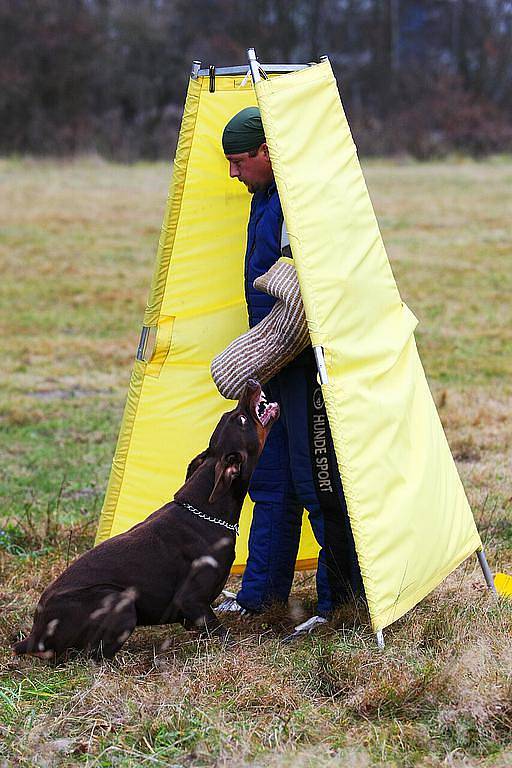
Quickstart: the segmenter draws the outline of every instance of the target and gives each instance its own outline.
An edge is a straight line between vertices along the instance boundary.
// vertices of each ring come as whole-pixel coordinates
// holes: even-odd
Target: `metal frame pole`
[[[324,354],[322,346],[318,345],[313,345],[313,349],[317,366],[319,376],[321,384],[328,384],[328,376],[326,367]]]
[[[494,595],[498,595],[494,582],[493,576],[488,564],[485,554],[483,549],[476,553],[480,565],[487,585],[489,589]]]
[[[247,52],[249,64],[253,81],[253,83],[257,83],[261,80],[260,67],[256,55],[255,48],[248,48]]]

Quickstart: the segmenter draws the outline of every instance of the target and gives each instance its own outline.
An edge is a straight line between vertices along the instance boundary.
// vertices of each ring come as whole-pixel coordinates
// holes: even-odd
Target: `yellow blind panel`
[[[170,499],[183,482],[188,462],[207,446],[211,433],[221,414],[233,405],[218,394],[209,374],[210,360],[247,327],[243,280],[246,230],[251,198],[242,185],[229,177],[228,166],[222,151],[221,138],[224,125],[238,110],[257,102],[252,85],[241,86],[242,78],[217,77],[215,91],[209,92],[209,77],[190,81],[175,161],[173,178],[161,233],[155,269],[144,324],[156,328],[156,343],[150,362],[136,361],[97,536],[97,542],[128,529]],[[239,570],[245,565],[252,506],[247,500],[242,516],[235,568]],[[308,524],[302,537],[299,566],[311,565],[318,552]]]
[[[418,358],[413,333],[417,320],[401,300],[385,251],[330,65],[327,61],[301,71],[258,83],[256,91],[301,287],[313,343],[324,346],[329,382],[323,389],[374,630],[382,629],[404,614],[482,544]]]

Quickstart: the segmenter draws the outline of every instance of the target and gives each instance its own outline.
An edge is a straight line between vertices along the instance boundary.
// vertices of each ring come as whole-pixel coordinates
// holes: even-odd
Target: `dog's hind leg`
[[[93,621],[90,626],[87,639],[87,649],[96,660],[105,659],[112,659],[132,633],[137,623],[137,617],[135,605],[136,594],[134,589],[128,589],[120,593],[114,593],[108,601],[103,601],[103,606],[92,612],[91,617]]]

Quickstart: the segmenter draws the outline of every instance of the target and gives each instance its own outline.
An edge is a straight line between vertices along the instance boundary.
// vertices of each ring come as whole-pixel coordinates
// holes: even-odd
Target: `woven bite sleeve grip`
[[[248,379],[255,378],[263,385],[268,381],[309,345],[310,339],[296,271],[292,261],[280,258],[265,274],[255,280],[254,287],[276,297],[276,302],[270,313],[258,324],[229,344],[227,348],[213,359],[211,366],[212,377],[220,393],[228,399],[238,399]]]

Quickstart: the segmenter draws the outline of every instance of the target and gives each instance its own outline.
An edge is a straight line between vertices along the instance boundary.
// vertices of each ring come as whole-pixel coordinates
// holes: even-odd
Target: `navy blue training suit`
[[[249,555],[237,601],[245,609],[259,611],[274,600],[286,601],[290,592],[299,543],[303,508],[307,509],[315,536],[321,547],[317,572],[318,614],[326,616],[334,608],[356,594],[362,593],[362,584],[343,492],[312,349],[309,347],[265,385],[267,396],[281,405],[281,417],[272,428],[250,484],[249,494],[255,505],[249,541]],[[271,309],[276,299],[253,288],[253,281],[267,271],[279,259],[283,215],[275,183],[267,189],[254,194],[250,214],[245,262],[245,291],[251,328],[261,321]]]

